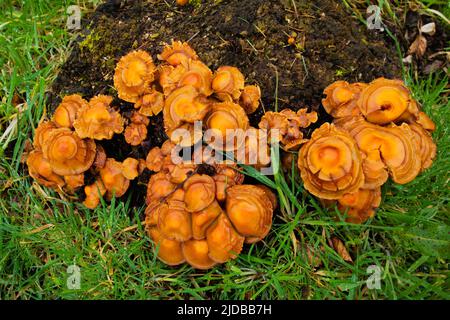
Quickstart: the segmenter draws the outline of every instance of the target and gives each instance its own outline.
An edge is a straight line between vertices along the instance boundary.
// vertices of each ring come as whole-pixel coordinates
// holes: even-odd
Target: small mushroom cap
[[[295,119],[298,123],[298,125],[302,128],[308,128],[312,123],[316,123],[318,119],[318,115],[317,112],[313,111],[309,112],[307,108],[302,108],[297,111],[297,116]]]
[[[347,217],[345,221],[355,223],[362,223],[373,217],[375,214],[375,209],[379,207],[381,200],[381,192],[380,187],[373,189],[360,189],[354,193],[345,194],[342,198],[338,199],[338,207],[339,211],[343,213],[347,212]]]
[[[233,227],[230,221],[225,214],[221,214],[209,228],[206,233],[206,237],[209,248],[209,257],[213,260],[219,263],[224,263],[229,260],[237,257],[242,250],[243,245],[245,238],[238,233]]]
[[[27,163],[28,169],[30,176],[34,179],[40,184],[47,187],[51,188],[55,188],[64,186],[65,184],[64,178],[54,172],[50,164],[44,157],[42,152],[38,150],[34,150],[30,152],[27,158]]]
[[[52,130],[57,128],[54,122],[46,121],[40,123],[38,127],[36,128],[34,138],[33,145],[36,149],[41,150],[44,143],[44,142],[48,140],[48,136],[52,131]]]
[[[157,115],[163,110],[164,106],[164,96],[160,91],[152,90],[151,92],[144,95],[137,101],[134,107],[139,110],[139,113],[143,115],[148,117]]]
[[[248,85],[250,86],[245,86],[239,100],[239,103],[244,109],[247,114],[251,114],[253,113],[258,109],[259,105],[259,101],[261,98],[261,90],[259,86],[255,85]]]
[[[76,189],[77,189],[83,186],[84,184],[84,173],[76,175],[70,175],[64,176],[64,180],[66,184],[66,188],[67,188],[69,192],[74,193]]]
[[[176,66],[180,64],[187,64],[190,59],[195,60],[199,59],[196,53],[186,42],[183,43],[179,41],[172,41],[172,45],[166,45],[160,55],[158,55],[158,59],[165,61],[172,66]]]
[[[151,176],[150,180],[148,184],[147,191],[146,203],[148,204],[155,200],[160,200],[172,193],[175,189],[176,185],[170,182],[169,178],[166,173],[160,172]]]
[[[196,174],[187,179],[182,188],[185,190],[185,199],[186,207],[187,211],[192,212],[197,212],[203,210],[212,204],[215,198],[215,182],[212,177],[206,175],[202,175]]]
[[[428,115],[423,112],[419,112],[417,117],[416,122],[426,130],[432,132],[436,129],[436,125],[435,124]]]
[[[52,121],[59,127],[72,128],[77,115],[78,110],[88,105],[88,102],[79,95],[70,95],[64,97],[61,103],[56,109],[53,115]]]
[[[236,150],[239,146],[236,142],[240,140],[243,144],[243,139],[236,139],[236,137],[230,134],[230,132],[239,135],[239,132],[243,132],[249,128],[249,120],[243,108],[237,104],[230,102],[224,102],[220,103],[214,103],[211,110],[205,118],[206,128],[212,130],[222,137],[222,146],[218,145],[216,141],[210,141],[218,148],[222,147],[222,149],[228,151],[232,149]]]
[[[399,118],[406,112],[412,102],[412,98],[409,91],[401,80],[389,80],[382,77],[371,82],[368,86],[363,89],[357,102],[360,110],[367,120],[372,123],[381,125],[396,121]]]
[[[161,171],[161,170],[163,166],[164,155],[162,151],[159,147],[153,147],[155,148],[151,149],[146,158],[146,165],[148,169],[152,171],[157,172]]]
[[[157,253],[160,260],[166,264],[172,266],[178,265],[186,261],[185,260],[181,245],[181,242],[164,238],[160,232],[157,228],[153,227],[148,229],[148,233],[150,237],[153,241],[155,245],[154,248]]]
[[[188,263],[194,268],[203,270],[211,268],[217,264],[216,262],[209,258],[209,249],[208,244],[206,240],[190,240],[182,243],[182,250],[187,263]]]
[[[106,161],[105,166],[99,170],[100,176],[105,187],[107,191],[107,198],[110,199],[115,195],[116,198],[123,196],[128,189],[130,184],[130,180],[125,177],[123,173],[123,167],[121,163],[112,158],[108,158]]]
[[[199,94],[197,90],[192,86],[184,86],[173,91],[166,100],[163,112],[164,118],[164,123],[166,131],[172,131],[180,126],[184,122],[194,123],[195,121],[199,121],[203,119],[210,109],[211,105],[205,97]]]
[[[216,197],[217,201],[225,201],[227,193],[226,192],[229,187],[236,185],[242,184],[244,180],[244,175],[237,170],[237,165],[234,163],[223,163],[215,165],[216,173],[213,177],[216,187]]]
[[[132,158],[127,158],[123,161],[122,165],[123,169],[123,174],[126,178],[130,180],[134,180],[139,174],[139,160]]]
[[[136,51],[133,51],[122,57],[116,67],[114,78],[114,85],[118,92],[119,98],[128,102],[135,103],[147,92],[155,77],[156,68],[151,57],[147,52],[140,50]]]
[[[310,141],[303,145],[299,154],[298,164],[305,187],[308,191],[319,198],[330,199],[339,199],[343,194],[354,192],[360,188],[364,183],[364,177],[362,169],[362,161],[361,156],[355,141],[347,132],[334,126],[333,124],[326,123],[314,131]]]
[[[189,240],[192,236],[191,215],[186,211],[186,207],[184,203],[180,201],[171,201],[166,204],[163,204],[159,210],[158,224],[158,228],[162,235],[166,238],[172,240],[180,241],[180,242]]]
[[[238,100],[244,87],[245,79],[243,75],[238,68],[229,66],[223,66],[216,70],[212,83],[212,87],[218,99],[222,101],[229,101]]]
[[[228,216],[233,225],[240,234],[246,237],[247,242],[253,243],[259,241],[267,235],[272,225],[272,219],[273,209],[272,198],[268,196],[269,191],[253,185],[237,185],[227,189],[226,210]]]
[[[139,145],[146,139],[148,131],[147,132],[147,127],[145,124],[141,124],[131,123],[130,125],[126,127],[124,134],[125,139],[127,143],[133,146],[137,146]]]
[[[192,213],[192,224],[193,238],[199,240],[206,238],[206,231],[210,226],[217,218],[223,211],[218,202],[214,200],[208,207],[200,211]]]
[[[279,141],[283,140],[283,136],[287,134],[289,125],[289,121],[288,117],[285,113],[273,112],[269,111],[264,114],[261,119],[258,125],[260,129],[264,129],[269,131],[271,138],[273,134],[271,130],[275,129],[279,131],[279,135],[275,138]]]
[[[95,209],[100,203],[101,199],[105,194],[107,190],[106,189],[101,179],[97,179],[93,184],[86,186],[85,185],[84,191],[86,195],[86,197],[83,203],[87,208],[91,209]]]
[[[124,129],[124,121],[119,112],[115,111],[109,106],[112,100],[112,97],[99,95],[93,98],[89,101],[89,105],[79,109],[77,117],[73,124],[76,132],[82,138],[89,138],[98,140],[111,139],[115,133],[122,133]]]
[[[322,104],[327,113],[336,118],[340,118],[348,116],[356,116],[362,113],[361,112],[358,107],[357,102],[361,92],[367,85],[360,83],[350,84],[345,81],[337,81],[327,87],[324,91],[324,95],[326,95],[326,98],[322,99]]]
[[[180,77],[178,83],[178,87],[189,86],[193,87],[201,94],[205,96],[210,96],[213,92],[211,86],[213,76],[212,72],[205,64],[200,61],[196,60],[190,60],[186,66],[186,70]]]
[[[194,172],[196,167],[192,164],[182,162],[182,163],[175,165],[170,166],[169,170],[170,176],[170,180],[172,183],[179,184],[185,182]]]
[[[43,156],[47,159],[55,173],[61,175],[75,175],[80,174],[88,170],[93,163],[96,155],[96,145],[94,141],[89,139],[83,140],[74,132],[67,128],[53,129],[49,133],[46,140],[42,146]]]

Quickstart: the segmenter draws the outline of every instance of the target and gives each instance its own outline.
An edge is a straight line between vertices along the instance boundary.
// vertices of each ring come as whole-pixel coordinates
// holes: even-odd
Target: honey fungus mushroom
[[[240,146],[235,143],[240,141],[244,143],[243,139],[236,139],[237,136],[249,128],[249,120],[243,108],[238,104],[231,102],[213,103],[210,113],[209,111],[205,118],[205,124],[206,128],[212,130],[219,139],[219,141],[208,141],[215,145],[218,149],[227,150],[235,150]]]
[[[128,102],[135,103],[146,93],[147,94],[155,77],[156,68],[150,55],[146,52],[142,50],[133,51],[122,57],[116,67],[114,78],[114,83],[116,90],[117,88],[119,98]]]
[[[382,185],[386,180],[386,174],[376,173],[384,170],[388,171],[394,182],[401,184],[407,183],[411,181],[418,175],[421,170],[421,165],[420,148],[417,144],[415,135],[408,124],[404,123],[399,126],[393,124],[387,127],[378,126],[367,122],[360,118],[353,121],[343,121],[340,125],[350,133],[357,143],[359,149],[369,161],[363,160],[364,173],[367,177],[365,187],[374,187]],[[374,182],[371,176],[371,175],[384,177],[384,181],[376,179]],[[371,186],[366,184],[372,182]]]
[[[413,99],[409,90],[401,80],[391,80],[383,78],[380,78],[373,81],[361,91],[357,104],[360,110],[364,116],[369,122],[382,125],[394,122],[401,118],[407,118],[411,114],[417,113],[418,109],[416,103]]]
[[[248,85],[250,86],[245,86],[243,90],[239,99],[239,103],[244,109],[247,114],[251,114],[253,113],[258,109],[259,105],[259,101],[261,98],[261,90],[259,86],[255,85]]]
[[[172,45],[166,45],[163,50],[161,54],[158,55],[158,59],[164,61],[173,66],[176,66],[182,64],[187,64],[191,60],[197,60],[198,57],[195,51],[185,42],[176,41],[172,41]]]
[[[343,214],[347,214],[346,220],[347,222],[356,223],[362,223],[373,217],[375,214],[375,210],[379,207],[381,200],[381,191],[380,187],[373,189],[364,189],[362,188],[357,191],[353,193],[349,193],[345,194],[340,198],[338,200],[338,210]]]
[[[327,113],[336,118],[340,118],[348,116],[356,116],[362,114],[358,106],[357,102],[362,90],[368,85],[361,83],[350,84],[345,81],[336,81],[323,90],[326,97],[322,100],[322,104]]]
[[[86,171],[90,168],[94,161],[96,153],[96,145],[94,141],[90,139],[82,139],[74,132],[66,128],[53,129],[48,134],[47,139],[43,141],[42,150],[43,156],[48,162],[55,173],[63,176],[68,175],[75,175],[80,174]]]
[[[173,164],[170,154],[174,144],[167,140],[161,148],[157,147],[150,150],[147,159],[147,166],[158,173],[151,176],[147,190],[146,229],[154,244],[155,250],[160,260],[169,265],[176,265],[186,262],[196,269],[207,269],[235,258],[239,255],[245,241],[252,243],[262,239],[270,229],[271,225],[274,206],[273,201],[274,195],[267,189],[260,187],[242,185],[249,192],[232,191],[232,188],[241,186],[243,180],[243,175],[235,170],[236,163],[212,163],[207,171],[211,175],[199,173],[199,166],[188,163]],[[228,204],[233,213],[233,218],[245,234],[240,233],[238,227],[234,226],[230,216],[226,210],[230,191],[233,197]],[[252,210],[245,206],[244,201],[257,208]]]
[[[144,94],[135,104],[134,107],[139,110],[139,113],[145,116],[154,116],[159,114],[163,110],[164,106],[164,94],[156,90],[152,89],[149,93]]]
[[[91,99],[88,105],[81,108],[78,112],[77,118],[74,123],[75,130],[79,137],[84,138],[89,138],[97,140],[110,139],[113,137],[114,133],[122,133],[124,129],[124,121],[119,112],[113,110],[110,106],[112,101],[112,97],[100,95]]]
[[[53,188],[63,187],[65,184],[63,177],[57,174],[53,171],[51,166],[49,162],[43,157],[43,152],[36,150],[30,152],[27,158],[27,163],[28,169],[30,176],[34,179],[40,184],[46,187]]]
[[[150,121],[147,117],[138,112],[134,112],[130,118],[131,124],[126,127],[124,134],[125,139],[127,143],[133,146],[137,146],[141,144],[145,140],[147,136],[147,127]]]
[[[326,123],[313,132],[310,140],[301,147],[299,155],[298,165],[305,188],[311,193],[319,198],[328,199],[337,199],[347,193],[356,192],[364,183],[364,178],[361,155],[355,140],[345,131],[336,127],[332,124]]]
[[[243,75],[238,68],[229,66],[223,66],[218,68],[214,76],[212,83],[212,88],[215,94],[219,100],[224,101],[235,101],[239,99],[241,95],[242,90],[244,90],[245,79]]]
[[[79,95],[68,95],[70,96],[65,96],[59,106],[56,108],[52,119],[56,126],[61,127],[72,128],[78,112],[81,109],[88,106],[88,102]]]

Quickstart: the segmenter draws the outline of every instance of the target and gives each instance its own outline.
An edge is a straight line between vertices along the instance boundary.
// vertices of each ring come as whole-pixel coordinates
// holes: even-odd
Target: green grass
[[[401,186],[390,183],[384,186],[382,206],[373,220],[363,225],[354,225],[336,221],[333,210],[325,211],[303,189],[298,179],[288,179],[298,173],[278,174],[270,183],[278,190],[282,207],[269,236],[261,243],[247,247],[237,259],[206,272],[198,272],[187,266],[171,268],[156,259],[139,218],[143,209],[130,209],[127,197],[90,211],[78,204],[34,183],[21,163],[26,140],[31,138],[38,121],[46,112],[44,95],[68,54],[67,49],[72,37],[65,29],[65,8],[75,2],[58,0],[26,0],[22,1],[3,1],[0,5],[0,95],[1,99],[0,120],[0,200],[0,299],[111,299],[165,299],[169,298],[222,299],[448,299],[448,259],[450,254],[449,191],[450,145],[448,127],[450,121],[447,79],[443,74],[436,74],[424,79],[417,79],[405,73],[405,78],[427,113],[436,121],[437,127],[434,138],[438,145],[438,156],[433,166],[411,183]],[[382,268],[381,290],[370,290],[366,288],[367,267],[376,265]],[[75,263],[81,268],[81,290],[67,289],[67,267]],[[328,244],[332,236],[342,239],[352,256],[353,263],[345,262]],[[313,250],[321,266],[312,267],[305,253],[305,246]],[[15,107],[12,102],[15,94],[23,98],[26,103]],[[79,1],[85,11],[93,8],[96,2]]]

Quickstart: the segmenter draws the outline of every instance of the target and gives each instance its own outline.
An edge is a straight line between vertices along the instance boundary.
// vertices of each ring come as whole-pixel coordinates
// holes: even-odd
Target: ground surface
[[[402,73],[400,62],[410,44],[400,36],[408,29],[413,30],[408,8],[415,8],[416,19],[440,21],[439,16],[426,11],[428,3],[402,3],[397,7],[382,6],[391,34],[368,31],[357,19],[362,3],[317,1],[312,5],[305,1],[221,1],[218,5],[206,0],[199,6],[175,7],[171,1],[111,1],[94,12],[96,1],[82,1],[82,10],[86,13],[80,37],[65,31],[65,10],[72,2],[41,0],[22,2],[8,1],[0,6],[5,15],[0,20],[0,91],[2,107],[0,111],[1,158],[0,179],[4,182],[0,188],[0,299],[33,298],[238,298],[289,299],[447,298],[449,245],[448,174],[450,145],[448,131],[449,114],[447,78],[443,72],[424,72],[431,58],[420,60]],[[438,145],[439,155],[433,166],[412,183],[404,186],[389,184],[385,186],[382,206],[375,219],[362,226],[336,222],[334,212],[325,212],[304,192],[299,184],[286,184],[283,176],[276,176],[271,183],[280,193],[282,204],[272,231],[263,243],[247,247],[238,259],[207,272],[197,272],[189,267],[169,268],[154,257],[140,221],[143,208],[137,205],[144,187],[143,183],[125,197],[92,211],[33,183],[22,163],[22,155],[38,121],[55,107],[63,94],[78,92],[88,97],[101,93],[114,94],[111,77],[117,59],[132,48],[144,48],[155,56],[165,42],[173,38],[190,41],[203,60],[213,68],[225,64],[239,66],[251,82],[259,83],[264,91],[263,101],[266,109],[307,106],[318,108],[323,88],[333,80],[368,81],[379,76],[404,77],[425,109],[438,124],[434,137]],[[381,290],[369,290],[366,285],[367,268],[373,264],[382,270]],[[81,290],[69,290],[66,284],[68,278],[67,267],[76,263],[81,269]],[[352,257],[352,262],[344,261],[329,243],[334,236],[341,239]],[[427,57],[441,50],[448,41],[442,40],[443,30],[438,26],[438,37],[429,39]],[[158,133],[159,121],[155,120],[149,145],[158,144],[164,137]],[[294,30],[303,41],[298,47],[287,45],[287,37]],[[144,154],[145,150],[124,149],[121,155]],[[314,263],[309,259],[305,248],[316,254]],[[435,2],[432,10],[440,11],[439,1]]]

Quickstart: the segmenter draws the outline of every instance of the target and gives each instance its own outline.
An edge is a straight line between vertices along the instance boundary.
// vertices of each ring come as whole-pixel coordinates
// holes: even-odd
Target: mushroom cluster
[[[88,102],[78,95],[70,95],[63,98],[60,104],[56,109],[50,121],[44,121],[36,128],[33,145],[34,148],[26,158],[30,176],[40,184],[58,191],[74,194],[77,190],[84,186],[86,198],[83,203],[89,208],[94,208],[100,203],[100,199],[105,195],[109,200],[114,193],[117,197],[122,196],[128,188],[130,180],[134,179],[145,166],[136,159],[128,158],[121,163],[107,156],[103,148],[97,141],[111,138],[116,133],[122,133],[124,129],[124,120],[120,114],[115,108],[111,107],[112,97],[102,95],[94,97]],[[95,179],[94,183],[85,186],[86,173]]]
[[[196,165],[184,162],[175,165],[172,154],[176,144],[168,140],[160,147],[155,147],[149,152],[146,162],[147,168],[155,172],[151,177],[148,185],[146,203],[147,203],[145,224],[147,232],[154,243],[154,248],[160,260],[169,265],[176,265],[186,262],[196,269],[207,269],[237,257],[241,251],[244,243],[254,243],[264,238],[270,230],[272,223],[272,217],[276,204],[276,197],[267,187],[243,184],[244,176],[237,169],[236,164],[231,162]],[[203,166],[209,166],[208,171]]]
[[[327,202],[332,201],[336,202],[339,210],[347,215],[347,221],[361,223],[373,216],[381,200],[380,188],[390,177],[395,183],[405,184],[411,181],[421,172],[430,167],[436,154],[436,146],[430,136],[435,127],[431,119],[421,110],[402,81],[379,78],[368,84],[360,83],[350,84],[344,81],[335,82],[324,90],[325,97],[322,101],[324,108],[334,119],[333,123],[326,123],[314,131],[310,140],[300,148],[298,164],[305,187],[310,193]]]

